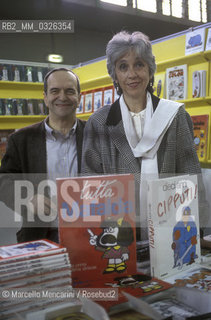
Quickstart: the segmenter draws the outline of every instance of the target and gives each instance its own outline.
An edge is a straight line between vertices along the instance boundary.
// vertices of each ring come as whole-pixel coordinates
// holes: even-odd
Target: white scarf
[[[179,109],[184,104],[164,99],[160,99],[159,103],[154,113],[153,112],[153,108],[151,94],[147,91],[147,99],[145,115],[145,121],[143,130],[143,134],[141,139],[138,138],[132,119],[130,112],[124,100],[123,95],[120,98],[120,106],[125,134],[135,158],[142,158],[140,172],[141,170],[140,201],[140,219],[142,228],[147,226],[147,180],[159,178],[158,177],[157,151],[165,134],[172,122]]]

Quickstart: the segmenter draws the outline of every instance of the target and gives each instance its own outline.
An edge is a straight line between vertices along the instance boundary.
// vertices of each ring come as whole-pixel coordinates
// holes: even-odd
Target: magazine
[[[170,100],[177,100],[186,99],[187,97],[187,65],[185,64],[186,65],[182,65],[169,68],[166,71],[166,98]]]

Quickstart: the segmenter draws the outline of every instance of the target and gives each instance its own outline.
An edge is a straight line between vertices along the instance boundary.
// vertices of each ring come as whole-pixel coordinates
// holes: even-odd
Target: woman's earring
[[[122,91],[121,93],[121,87],[120,89],[119,85],[117,81],[114,81],[114,86],[116,89],[118,95],[121,95]]]

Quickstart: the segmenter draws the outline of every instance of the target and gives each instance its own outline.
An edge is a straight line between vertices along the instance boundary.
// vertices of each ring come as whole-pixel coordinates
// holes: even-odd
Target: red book
[[[99,279],[103,281],[116,277],[136,273],[136,250],[135,225],[134,176],[129,174],[123,175],[110,175],[86,177],[57,179],[59,223],[59,235],[61,245],[65,246],[69,254],[72,271],[73,287],[83,286],[85,288],[88,284],[90,279]]]
[[[92,298],[98,303],[102,305],[105,309],[109,311],[119,308],[119,305],[128,301],[124,294],[124,292],[128,293],[138,298],[142,298],[150,295],[155,294],[161,291],[166,290],[172,287],[172,285],[164,281],[150,276],[142,273],[136,273],[123,276],[124,275],[119,275],[110,279],[106,281],[102,279],[103,280],[92,280],[88,281],[86,289],[85,290],[82,284],[77,290],[78,295],[82,296],[87,294]]]

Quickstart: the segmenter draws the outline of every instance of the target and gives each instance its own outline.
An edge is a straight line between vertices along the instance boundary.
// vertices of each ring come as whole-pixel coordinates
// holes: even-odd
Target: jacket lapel
[[[110,131],[110,136],[115,146],[118,150],[122,158],[122,161],[126,163],[125,164],[124,168],[127,168],[127,172],[131,172],[132,173],[140,171],[140,164],[139,160],[135,158],[129,145],[126,137],[123,125],[120,107],[119,102],[119,98],[111,107],[110,111],[108,115],[106,123],[108,127],[109,133]]]
[[[45,134],[44,121],[43,121],[36,126],[38,127],[34,127],[34,133],[31,138],[31,140],[30,141],[30,137],[28,141],[29,145],[29,149],[31,152],[30,156],[31,162],[31,168],[33,168],[32,172],[39,173],[46,173],[47,171],[47,165],[46,144],[46,138]]]
[[[78,119],[77,119],[76,136],[76,143],[77,151],[78,167],[78,173],[81,173],[81,165],[82,149],[83,135],[83,131],[85,124],[85,122],[83,122]]]

